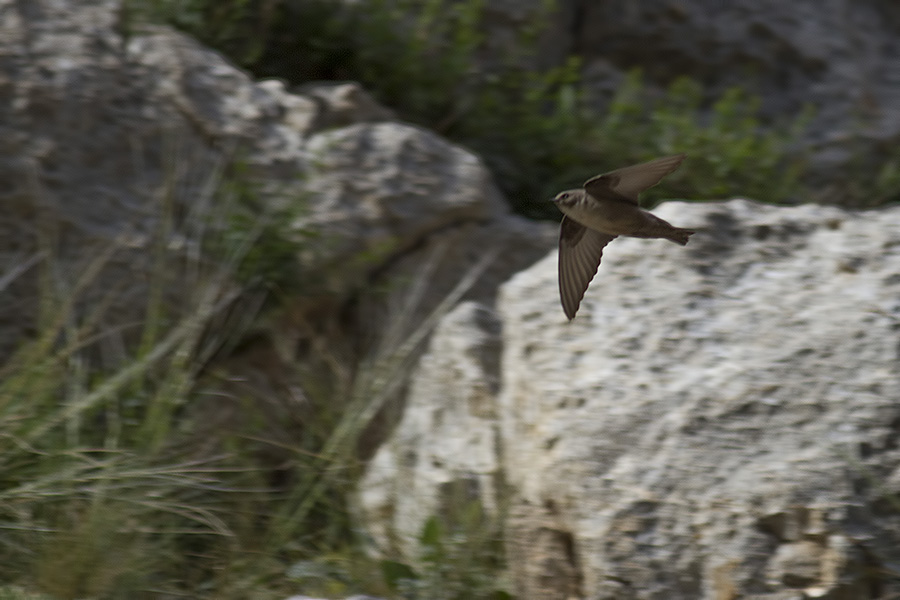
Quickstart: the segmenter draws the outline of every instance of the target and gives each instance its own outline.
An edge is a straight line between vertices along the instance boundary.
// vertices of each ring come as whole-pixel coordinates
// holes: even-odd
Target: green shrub
[[[384,560],[381,565],[384,576],[393,591],[407,600],[508,600],[512,597],[503,578],[498,576],[505,566],[503,542],[499,519],[488,516],[478,501],[458,498],[441,514],[432,516],[424,522],[418,541],[419,553],[413,562]]]
[[[509,50],[484,58],[489,33],[484,28],[484,0],[370,0],[353,5],[320,0],[276,0],[260,4],[236,0],[222,2],[210,0],[148,0],[167,19],[224,52],[259,77],[279,77],[297,84],[317,79],[351,79],[359,81],[383,103],[394,108],[403,119],[428,127],[475,150],[487,163],[515,210],[534,217],[558,216],[547,200],[560,190],[573,186],[600,172],[669,153],[686,152],[690,156],[678,172],[649,193],[651,200],[673,196],[700,200],[739,196],[777,203],[800,201],[805,193],[800,178],[804,164],[796,158],[796,142],[810,115],[806,112],[789,125],[764,124],[759,117],[759,101],[735,87],[713,102],[705,102],[700,84],[684,78],[674,80],[663,95],[653,94],[637,72],[629,76],[610,105],[602,110],[587,101],[580,83],[580,64],[576,57],[554,68],[535,68],[538,34],[555,4],[546,1]]]
[[[639,69],[629,74],[597,128],[596,139],[607,140],[605,151],[614,155],[631,157],[631,163],[681,151],[689,155],[683,167],[667,178],[665,187],[651,188],[644,197],[652,201],[666,197],[697,199],[722,199],[738,195],[769,203],[781,203],[800,200],[801,180],[804,164],[801,158],[795,156],[797,141],[813,112],[809,107],[788,126],[766,130],[758,117],[759,99],[749,95],[740,88],[731,88],[707,110],[703,111],[703,91],[698,83],[686,77],[677,78],[660,98],[648,100]]]

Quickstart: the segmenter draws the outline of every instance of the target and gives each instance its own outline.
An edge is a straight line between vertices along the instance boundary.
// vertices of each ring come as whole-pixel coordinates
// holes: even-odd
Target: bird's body
[[[639,207],[638,196],[640,192],[656,184],[680,165],[685,155],[676,155],[621,169],[592,178],[585,183],[583,189],[568,190],[558,194],[553,200],[564,214],[561,225],[559,247],[559,281],[562,305],[568,318],[573,319],[581,300],[600,263],[603,248],[616,237],[661,238],[685,245],[693,231],[676,227]]]
[[[595,198],[582,189],[563,192],[576,199],[569,203],[559,203],[560,209],[569,217],[581,224],[592,229],[614,235],[625,235],[633,231],[637,231],[645,224],[644,211],[630,207],[614,197],[604,198]]]

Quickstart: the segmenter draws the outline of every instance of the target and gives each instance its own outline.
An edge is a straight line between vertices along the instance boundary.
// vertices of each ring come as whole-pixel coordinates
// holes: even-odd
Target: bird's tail
[[[664,237],[668,240],[684,246],[688,243],[689,237],[696,232],[692,230],[682,228],[672,227]]]
[[[648,221],[639,231],[629,234],[630,237],[649,238],[663,238],[683,246],[687,244],[689,237],[696,232],[693,230],[675,227],[666,221],[656,216],[649,213],[645,213]]]

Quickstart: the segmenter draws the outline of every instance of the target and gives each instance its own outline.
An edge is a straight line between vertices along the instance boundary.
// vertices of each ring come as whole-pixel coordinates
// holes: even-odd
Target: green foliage
[[[853,208],[864,209],[900,202],[900,149],[895,145],[874,144],[870,137],[857,134],[845,142],[850,158],[844,172],[821,194],[821,201],[828,203],[835,203]],[[867,129],[866,125],[860,124],[860,131]]]
[[[740,88],[732,88],[712,104],[706,116],[703,110],[703,90],[697,82],[685,77],[676,79],[661,97],[649,100],[640,70],[634,70],[624,81],[594,135],[594,139],[607,140],[603,152],[628,158],[623,163],[637,162],[665,154],[686,153],[688,158],[683,167],[665,179],[665,185],[649,190],[645,197],[651,201],[666,197],[701,199],[720,199],[739,195],[766,202],[776,203],[799,199],[804,162],[793,155],[792,147],[812,117],[812,111],[809,107],[787,127],[765,129],[758,116],[760,99],[748,95]]]
[[[859,192],[854,196],[863,200],[862,205],[868,207],[900,202],[900,151],[894,149],[884,161],[876,173],[872,187]]]
[[[125,285],[97,299],[99,277],[109,278],[113,257],[132,250],[115,242],[82,265],[61,262],[56,254],[57,239],[40,238],[39,260],[26,263],[39,272],[41,312],[36,333],[0,369],[0,580],[59,598],[124,598],[177,596],[230,598],[285,596],[291,591],[279,553],[289,559],[317,553],[326,526],[342,528],[341,545],[351,541],[349,518],[335,518],[350,484],[335,479],[316,507],[328,517],[287,529],[269,515],[292,498],[284,489],[271,483],[273,467],[261,458],[259,406],[245,405],[247,418],[227,431],[209,429],[209,418],[231,404],[223,399],[209,407],[208,390],[216,380],[203,372],[208,358],[231,337],[243,337],[256,315],[252,305],[239,303],[249,288],[238,286],[236,276],[268,254],[264,211],[251,226],[236,229],[229,206],[241,209],[252,188],[236,180],[214,185],[216,203],[202,196],[191,200],[210,212],[186,218],[186,231],[176,231],[171,193],[177,176],[168,170],[169,184],[160,201],[159,227],[150,245],[152,261],[148,293],[137,295]],[[294,430],[283,436],[297,443],[282,450],[291,459],[280,468],[290,475],[324,467],[308,458],[327,435],[327,422],[321,430]],[[108,327],[118,317],[109,311],[123,298],[144,298],[142,326]],[[112,368],[103,367],[101,348],[111,345],[119,349]],[[277,525],[280,539],[305,540],[296,545],[266,546]],[[198,248],[202,239],[218,252],[214,259],[182,248]],[[176,281],[182,281],[177,307],[168,298]],[[243,319],[224,319],[236,305],[241,308]],[[2,594],[13,598],[17,588],[2,588]],[[12,278],[1,277],[0,291]],[[221,219],[212,218],[214,204]]]
[[[199,270],[194,293],[184,292],[185,312],[180,316],[153,307],[163,295],[152,290],[146,297],[148,321],[140,334],[131,336],[115,370],[101,368],[97,360],[98,344],[124,332],[102,327],[108,309],[117,299],[115,291],[87,310],[79,308],[84,291],[93,285],[114,254],[125,250],[113,244],[82,269],[61,268],[51,251],[52,243],[45,243],[41,299],[43,312],[38,333],[0,368],[0,526],[5,530],[0,545],[0,580],[39,589],[58,598],[130,598],[188,591],[221,584],[221,566],[241,551],[242,532],[260,524],[269,501],[260,465],[247,455],[211,455],[197,452],[196,423],[186,424],[182,408],[195,398],[208,325],[236,298],[228,281],[234,262],[210,271],[195,263],[189,268]],[[155,262],[154,286],[172,282],[161,274],[181,261],[168,254]]]
[[[683,78],[675,79],[661,96],[644,83],[638,71],[628,77],[609,106],[601,111],[580,86],[580,63],[575,57],[558,67],[538,68],[529,65],[540,63],[536,41],[555,4],[547,0],[505,50],[490,45],[483,0],[371,0],[353,5],[317,0],[273,0],[267,3],[151,0],[166,18],[220,49],[259,76],[277,76],[296,83],[317,79],[355,79],[407,120],[429,127],[473,149],[485,160],[516,211],[536,217],[556,216],[555,209],[546,201],[559,190],[579,184],[594,174],[664,154],[686,152],[690,160],[649,194],[652,201],[664,197],[716,199],[738,195],[773,203],[797,201],[804,193],[800,178],[803,165],[796,157],[795,141],[809,120],[808,110],[788,125],[764,124],[759,117],[759,101],[736,87],[717,99],[705,98],[699,83]]]
[[[0,589],[8,597],[37,591],[55,598],[134,598],[147,597],[282,598],[299,592],[332,595],[387,591],[378,563],[364,554],[365,542],[357,532],[349,501],[361,473],[360,444],[373,422],[400,389],[429,332],[476,280],[492,256],[470,272],[423,323],[407,322],[425,288],[416,287],[397,321],[388,323],[384,342],[363,356],[339,354],[324,343],[305,362],[281,364],[290,392],[246,385],[209,358],[227,348],[252,344],[266,293],[278,286],[259,267],[273,263],[276,276],[285,257],[301,254],[308,239],[302,235],[291,242],[277,223],[284,212],[255,211],[254,184],[239,180],[245,173],[235,165],[223,181],[207,185],[215,199],[192,196],[195,212],[178,225],[169,193],[162,198],[148,293],[112,289],[99,303],[85,297],[123,248],[115,243],[82,266],[61,263],[53,252],[57,241],[44,238],[40,254],[0,280],[0,290],[28,266],[41,271],[39,330],[0,369],[0,582],[20,586]],[[125,331],[105,324],[117,319],[107,311],[119,301],[119,293],[145,300],[143,324]],[[97,359],[101,346],[113,337],[119,350],[112,367]],[[277,368],[270,355],[263,355],[262,368]],[[176,281],[180,290],[174,306],[169,296]]]
[[[507,600],[512,598],[496,575],[504,566],[502,538],[498,520],[488,516],[477,500],[455,501],[442,514],[432,516],[424,522],[419,539],[420,554],[415,565],[393,560],[382,561],[382,568],[385,578],[393,591],[408,600]]]
[[[246,163],[241,158],[232,162],[220,185],[218,195],[225,207],[218,222],[209,221],[207,225],[211,232],[204,240],[206,253],[235,265],[234,277],[247,289],[276,290],[282,294],[309,292],[312,283],[303,268],[299,250],[310,247],[321,240],[318,232],[310,228],[301,228],[294,225],[306,214],[308,199],[304,197],[289,197],[277,189],[261,194],[260,183],[251,177]]]
[[[18,587],[8,586],[0,587],[0,600],[56,600],[49,596],[42,594],[38,594],[30,592]]]

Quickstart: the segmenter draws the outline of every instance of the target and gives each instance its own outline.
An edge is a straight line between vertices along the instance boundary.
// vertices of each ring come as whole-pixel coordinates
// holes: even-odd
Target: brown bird
[[[619,235],[640,238],[663,238],[684,246],[694,231],[675,227],[664,220],[640,208],[638,200],[639,193],[657,184],[666,175],[674,171],[686,157],[683,153],[620,169],[594,177],[585,182],[583,189],[564,190],[552,200],[564,214],[561,224],[559,243],[559,284],[562,306],[569,320],[574,318],[585,292],[601,261],[603,248]]]

